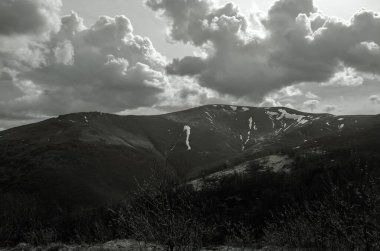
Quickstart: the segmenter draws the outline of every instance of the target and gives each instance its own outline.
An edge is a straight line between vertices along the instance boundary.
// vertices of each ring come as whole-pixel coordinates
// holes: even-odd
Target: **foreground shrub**
[[[143,184],[140,185],[136,192],[130,195],[128,201],[125,205],[119,212],[119,221],[125,222],[134,238],[145,243],[154,243],[164,246],[169,250],[200,250],[206,240],[211,236],[215,226],[208,222],[204,212],[205,206],[204,204],[191,189],[178,185],[171,176],[163,176],[156,173]]]
[[[294,248],[315,248],[319,250],[380,250],[380,180],[365,167],[359,169],[358,180],[347,182],[345,186],[338,186],[329,182],[329,195],[323,199],[301,204],[296,204],[286,207],[281,213],[274,217],[272,223],[268,224],[265,230],[265,239],[267,243]]]

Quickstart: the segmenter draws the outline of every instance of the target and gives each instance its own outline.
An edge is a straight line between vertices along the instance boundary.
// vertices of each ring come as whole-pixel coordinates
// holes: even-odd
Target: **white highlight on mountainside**
[[[304,123],[308,122],[308,118],[307,117],[302,115],[292,114],[288,113],[287,111],[283,109],[279,109],[279,110],[282,114],[281,115],[278,119],[279,120],[283,118],[291,119],[296,120],[297,120],[298,125],[299,124],[306,124]]]
[[[279,113],[275,112],[266,111],[266,113],[271,120],[272,122],[273,130],[275,125],[275,120],[279,121],[281,124],[281,128],[278,130],[276,130],[276,134],[283,130],[285,131],[294,126],[294,127],[298,126],[303,125],[309,122],[312,118],[311,116],[307,116],[295,114],[288,113],[287,111],[283,109],[278,109]],[[288,126],[286,122],[285,125],[283,119],[290,119],[295,121],[289,125]]]
[[[242,135],[240,135],[240,138],[243,142],[242,147],[242,151],[246,150],[245,149],[246,144],[250,141],[251,137],[251,133],[253,124],[254,122],[253,123],[253,119],[251,116],[249,119],[249,129],[247,134],[247,138],[244,142]],[[254,125],[254,130],[257,130],[256,125]]]
[[[206,119],[212,124],[214,124],[213,119],[213,118],[210,114],[210,113],[206,111],[205,114],[207,115]]]
[[[246,150],[245,149],[245,144],[243,138],[243,137],[244,136],[240,135],[240,139],[242,142],[242,151]]]
[[[284,168],[287,166],[293,163],[293,160],[286,155],[283,156],[279,155],[270,155],[265,157],[264,157],[257,160],[261,165],[265,171],[270,171],[275,173],[284,172],[288,172],[291,170]]]
[[[191,132],[191,127],[187,125],[185,125],[183,130],[186,131],[186,145],[189,151],[190,149],[191,151],[191,148],[189,140]]]
[[[274,130],[275,126],[275,124],[273,116],[274,117],[278,115],[278,113],[269,111],[266,111],[266,113],[272,122],[272,126]]]
[[[244,163],[239,165],[231,168],[214,173],[207,176],[203,178],[197,179],[194,180],[187,183],[188,184],[192,185],[193,187],[196,191],[200,191],[208,186],[213,186],[217,184],[224,177],[234,175],[246,175],[248,174],[249,164],[251,162],[246,162]],[[208,182],[211,181],[213,182]]]

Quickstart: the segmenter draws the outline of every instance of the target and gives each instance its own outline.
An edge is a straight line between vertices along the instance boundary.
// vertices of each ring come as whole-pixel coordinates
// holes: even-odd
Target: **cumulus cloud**
[[[25,78],[32,80],[43,92],[33,99],[39,100],[35,105],[42,108],[47,105],[43,101],[49,103],[51,99],[57,99],[62,103],[69,103],[64,108],[59,105],[53,113],[85,110],[103,110],[109,112],[116,112],[129,108],[136,108],[142,106],[150,106],[156,103],[158,99],[157,95],[165,89],[167,79],[163,71],[166,59],[156,51],[149,39],[133,34],[133,29],[129,19],[124,16],[108,17],[100,17],[96,23],[88,28],[82,27],[82,20],[73,12],[70,16],[64,17],[61,30],[48,44],[52,51],[48,56],[49,64],[45,66],[23,74]],[[28,102],[32,99],[28,98]]]
[[[259,106],[262,107],[279,107],[283,105],[278,101],[275,99],[271,97],[267,97],[262,101],[264,102],[261,102]]]
[[[341,86],[349,86],[354,87],[362,85],[364,81],[364,77],[358,74],[358,72],[352,68],[343,68],[342,70],[335,73],[334,75],[328,82],[322,83],[322,86],[332,85]]]
[[[328,113],[330,113],[336,110],[338,108],[334,105],[327,105],[324,107],[324,111]]]
[[[46,49],[44,43],[49,39],[51,34],[57,32],[60,27],[60,14],[61,0],[4,0],[0,2],[0,68],[8,68],[20,70],[31,67],[39,67],[45,63],[45,58],[44,54]]]
[[[311,0],[279,0],[271,8],[265,17],[252,13],[253,18],[246,17],[235,4],[229,3],[223,6],[217,6],[213,0],[148,0],[145,4],[169,20],[170,30],[170,37],[175,41],[194,44],[205,52],[206,57],[188,57],[173,60],[167,67],[168,73],[180,75],[192,75],[197,77],[201,85],[215,90],[221,93],[240,97],[244,96],[257,101],[261,100],[271,91],[302,82],[327,82],[331,80],[333,84],[344,84],[354,86],[360,85],[363,81],[355,72],[361,72],[379,74],[380,15],[369,11],[362,11],[356,14],[349,22],[326,16],[319,12]]]
[[[273,106],[283,106],[295,109],[310,109],[310,107],[304,105],[304,102],[312,100],[317,100],[318,102],[321,98],[317,95],[310,91],[308,91],[308,86],[304,84],[297,84],[299,85],[294,85],[282,88],[282,89],[272,92],[265,96],[263,100],[260,104],[260,106],[266,106],[264,107]]]
[[[303,103],[303,104],[305,108],[313,112],[314,110],[318,108],[318,106],[320,103],[320,101],[318,100],[308,100]]]
[[[325,99],[327,92],[334,91],[334,96],[347,96],[347,89],[361,89],[369,79],[378,81],[380,73],[380,20],[379,14],[368,11],[360,11],[349,21],[326,16],[315,7],[312,0],[278,0],[266,14],[258,13],[243,14],[234,3],[219,5],[215,0],[146,0],[146,5],[168,20],[168,31],[171,41],[194,45],[199,53],[170,61],[158,52],[149,38],[135,34],[132,23],[123,15],[113,17],[101,16],[93,24],[86,27],[82,18],[74,12],[66,16],[60,17],[61,0],[1,0],[0,7],[0,112],[0,127],[8,127],[9,123],[2,124],[3,119],[16,120],[42,118],[63,113],[96,110],[110,112],[147,111],[169,111],[209,103],[229,103],[268,106],[284,106],[314,110],[333,109],[324,105],[335,103]],[[368,97],[374,87],[363,95],[362,101],[368,105]],[[374,99],[369,99],[373,104],[378,102]],[[311,83],[315,88],[306,88]],[[327,89],[320,92],[316,88]]]
[[[34,8],[26,19],[15,23],[13,13],[1,18],[7,18],[9,23],[14,23],[14,27],[6,24],[7,30],[0,30],[4,34],[0,39],[0,54],[8,55],[0,60],[0,64],[3,68],[0,81],[8,81],[19,91],[19,95],[14,99],[0,102],[1,110],[8,110],[15,114],[26,117],[31,114],[55,115],[62,113],[95,110],[100,110],[108,112],[114,112],[155,105],[159,100],[161,95],[166,89],[169,81],[165,73],[166,58],[157,52],[148,38],[139,36],[133,33],[133,27],[129,19],[124,16],[108,17],[102,15],[91,27],[85,27],[83,20],[74,12],[67,16],[59,17],[58,22],[51,16],[59,13],[60,1],[51,0],[25,1],[4,1],[0,5],[0,11],[12,11],[16,14],[23,13],[24,8]],[[20,54],[16,53],[11,53],[15,46],[11,42],[17,41],[18,36],[24,42],[26,50],[21,50]],[[22,22],[36,20],[29,26]],[[47,13],[52,10],[57,11],[52,14]],[[12,117],[11,113],[6,116]]]
[[[318,99],[319,97],[315,94],[309,91],[305,94],[306,98],[311,99]]]
[[[373,104],[377,104],[376,105],[380,104],[380,96],[378,95],[372,95],[369,97],[369,101]]]
[[[186,107],[206,103],[208,99],[218,98],[219,94],[198,85],[194,78],[184,76],[192,74],[204,66],[201,61],[189,74],[183,74],[184,77],[168,76],[166,72],[168,60],[156,50],[149,38],[140,36],[134,33],[132,24],[128,18],[122,15],[112,17],[102,16],[93,24],[88,27],[84,26],[84,20],[76,13],[61,17],[60,8],[62,4],[60,0],[5,0],[0,3],[0,82],[0,112],[0,122],[0,126],[4,127],[17,124],[9,121],[33,120],[64,113],[96,110],[113,113],[143,110],[167,110]],[[176,73],[182,69],[175,68]]]

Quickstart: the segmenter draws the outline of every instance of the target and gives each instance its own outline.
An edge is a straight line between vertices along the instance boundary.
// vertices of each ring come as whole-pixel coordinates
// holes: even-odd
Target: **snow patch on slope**
[[[248,121],[248,125],[249,129],[247,133],[247,137],[245,141],[244,140],[242,135],[240,135],[240,139],[242,142],[242,151],[244,151],[247,143],[251,140],[251,134],[252,128],[255,130],[257,130],[255,123],[253,127],[253,125],[254,121],[253,123],[253,117],[250,117]]]
[[[306,124],[304,123],[308,122],[308,117],[307,117],[303,115],[291,114],[287,112],[287,111],[283,109],[279,109],[279,110],[281,113],[280,117],[276,118],[279,120],[283,119],[283,118],[296,120],[298,124]]]
[[[266,111],[266,113],[272,122],[272,127],[274,130],[275,126],[274,117],[275,117],[279,114],[275,112]]]
[[[272,116],[274,117],[280,115],[276,112],[266,111],[267,115]]]
[[[212,124],[214,124],[213,118],[210,114],[210,113],[206,111],[205,114],[207,115],[206,119]]]
[[[185,142],[188,150],[191,150],[190,142],[189,142],[191,131],[191,127],[187,125],[185,125],[183,130],[186,131],[186,140]]]
[[[296,114],[292,114],[283,109],[279,109],[278,112],[266,111],[266,113],[271,120],[273,129],[275,129],[275,120],[279,121],[281,124],[281,128],[275,131],[277,135],[280,132],[284,129],[284,131],[288,130],[290,127],[295,126],[303,125],[309,122],[309,121],[314,118],[312,116],[308,116]],[[295,121],[293,122],[289,125],[283,121],[284,119],[293,120]]]

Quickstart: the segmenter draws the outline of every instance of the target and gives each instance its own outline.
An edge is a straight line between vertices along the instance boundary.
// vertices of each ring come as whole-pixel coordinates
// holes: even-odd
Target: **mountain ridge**
[[[81,204],[108,203],[122,199],[125,194],[136,186],[136,180],[145,180],[154,166],[167,167],[177,174],[180,180],[193,180],[205,175],[227,170],[261,158],[264,166],[282,159],[286,162],[292,161],[281,152],[308,153],[320,153],[341,149],[357,149],[365,151],[377,151],[380,123],[380,115],[351,115],[339,116],[323,113],[319,114],[307,113],[284,107],[271,107],[267,108],[214,104],[166,114],[149,116],[127,115],[119,115],[96,112],[66,114],[40,122],[11,129],[0,132],[0,193],[32,193],[42,197],[47,201],[56,200],[60,203],[68,200]],[[284,167],[277,164],[271,170],[281,171]],[[74,195],[67,198],[67,194]]]

